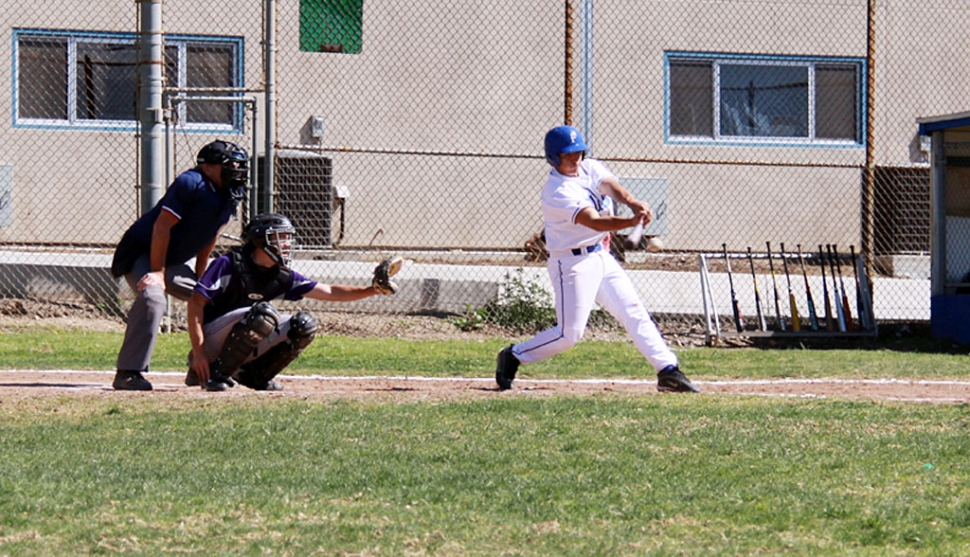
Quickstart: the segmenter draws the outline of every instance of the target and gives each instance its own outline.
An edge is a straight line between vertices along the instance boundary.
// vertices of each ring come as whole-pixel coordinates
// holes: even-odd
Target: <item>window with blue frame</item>
[[[131,34],[15,29],[14,34],[15,125],[22,127],[65,127],[131,130],[137,125],[137,34]],[[242,59],[242,37],[199,37],[167,35],[164,42],[165,84],[171,88],[241,88],[243,84]],[[235,103],[201,101],[178,103],[176,117],[181,127],[202,131],[237,130],[241,128],[242,110]]]
[[[667,89],[666,123],[668,140],[672,142],[776,143],[780,144],[861,145],[864,103],[863,90],[863,61],[858,59],[721,55],[689,53],[667,53],[665,57]]]

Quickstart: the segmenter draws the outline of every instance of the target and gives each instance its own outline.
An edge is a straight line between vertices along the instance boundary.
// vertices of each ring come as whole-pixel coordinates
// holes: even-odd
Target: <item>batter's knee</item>
[[[579,343],[582,339],[584,335],[585,329],[569,328],[564,328],[562,331],[562,338],[561,342],[565,344],[569,348]]]

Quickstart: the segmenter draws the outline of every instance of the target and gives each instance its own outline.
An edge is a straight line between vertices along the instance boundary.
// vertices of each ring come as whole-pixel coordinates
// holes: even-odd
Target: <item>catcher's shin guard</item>
[[[256,390],[278,390],[282,388],[279,384],[271,380],[299,356],[302,351],[313,341],[318,325],[316,320],[311,314],[304,312],[298,312],[289,320],[290,326],[287,336],[289,340],[276,345],[259,357],[243,365],[235,377],[241,384]]]
[[[258,302],[251,307],[242,320],[234,325],[223,346],[219,356],[211,365],[212,374],[214,378],[221,376],[226,379],[252,354],[260,342],[264,339],[278,327],[280,316],[276,309],[270,304],[266,302]]]

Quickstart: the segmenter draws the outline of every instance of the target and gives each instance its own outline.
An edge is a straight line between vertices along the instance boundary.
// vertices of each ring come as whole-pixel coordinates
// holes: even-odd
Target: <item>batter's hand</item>
[[[653,214],[648,204],[640,200],[636,200],[628,205],[633,212],[635,217],[639,217],[643,219],[644,226],[653,220]]]
[[[162,287],[164,290],[165,286],[164,271],[156,271],[154,272],[149,272],[141,278],[137,284],[138,291],[141,291],[148,287],[157,285]]]

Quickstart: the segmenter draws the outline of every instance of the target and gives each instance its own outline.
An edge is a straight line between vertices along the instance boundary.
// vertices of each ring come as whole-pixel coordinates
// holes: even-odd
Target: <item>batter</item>
[[[622,324],[637,348],[658,374],[658,392],[700,392],[679,369],[677,356],[668,346],[639,298],[629,277],[610,252],[608,243],[611,232],[634,226],[642,220],[647,224],[653,216],[647,203],[633,197],[619,182],[615,175],[598,160],[584,158],[587,148],[579,131],[571,126],[559,126],[546,133],[544,148],[547,161],[552,167],[541,195],[547,247],[549,251],[548,269],[555,294],[557,325],[524,342],[510,345],[499,352],[495,378],[500,390],[510,389],[519,365],[524,365],[549,358],[577,344],[583,336],[594,303],[599,303]],[[634,212],[630,218],[616,216],[613,209],[614,203],[623,203]]]

